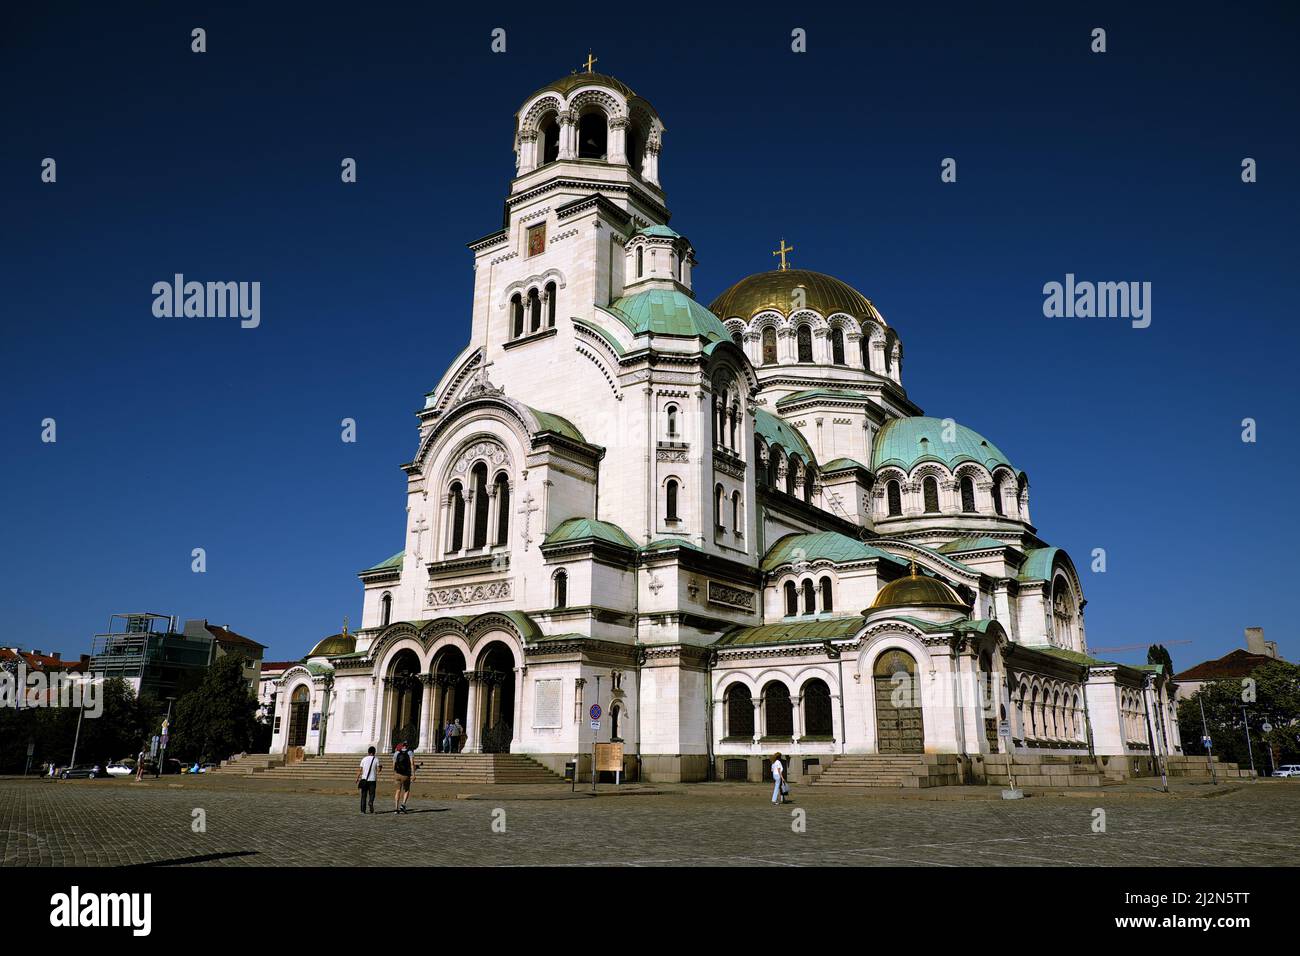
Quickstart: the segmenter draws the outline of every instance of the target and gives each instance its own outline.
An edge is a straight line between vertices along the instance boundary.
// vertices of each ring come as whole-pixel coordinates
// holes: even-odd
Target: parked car
[[[1276,768],[1273,774],[1274,777],[1300,777],[1300,764],[1290,764],[1288,765],[1282,765]]]
[[[98,765],[92,766],[77,766],[65,768],[59,773],[60,779],[87,779],[108,778],[109,775],[104,768]]]
[[[162,774],[177,774],[184,773],[186,769],[177,758],[167,758],[162,769]],[[154,775],[157,771],[157,760],[152,757],[146,757],[144,764],[144,774],[148,776]]]
[[[112,777],[125,777],[134,775],[134,769],[123,762],[112,762],[105,769],[106,773]]]

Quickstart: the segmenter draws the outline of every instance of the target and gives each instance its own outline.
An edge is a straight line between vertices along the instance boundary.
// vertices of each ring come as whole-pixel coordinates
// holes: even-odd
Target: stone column
[[[421,685],[421,704],[419,734],[418,744],[416,750],[427,751],[437,748],[430,745],[430,731],[432,703],[432,675],[420,673],[419,678]]]
[[[477,672],[467,671],[465,675],[468,683],[466,731],[466,739],[463,752],[468,753],[481,753],[481,740],[480,689],[480,678]]]
[[[575,143],[577,133],[576,124],[576,117],[570,112],[564,112],[558,116],[559,126],[559,138],[557,159],[562,161],[575,158],[576,154]]]
[[[753,698],[754,716],[754,727],[753,744],[755,748],[760,748],[760,742],[763,735],[763,730],[762,695],[760,690],[759,696]]]
[[[626,132],[630,122],[629,118],[625,116],[616,116],[608,119],[607,161],[613,164],[627,163],[626,148]]]

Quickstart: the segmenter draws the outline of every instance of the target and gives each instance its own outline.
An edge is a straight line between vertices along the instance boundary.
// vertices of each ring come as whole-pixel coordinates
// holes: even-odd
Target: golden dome
[[[860,320],[870,319],[885,323],[870,301],[859,292],[840,280],[814,271],[799,269],[786,269],[754,274],[738,282],[718,296],[708,308],[723,320],[735,317],[748,321],[758,312],[771,309],[788,316],[793,310],[794,290],[798,287],[803,288],[803,305],[826,316],[838,312],[846,313]]]
[[[943,581],[933,577],[920,574],[914,561],[909,576],[894,580],[879,590],[869,610],[900,607],[918,606],[948,608],[968,612],[969,608],[960,598],[956,591]]]
[[[345,631],[323,638],[306,656],[307,658],[320,657],[330,657],[353,653],[356,649],[356,639],[354,635]]]

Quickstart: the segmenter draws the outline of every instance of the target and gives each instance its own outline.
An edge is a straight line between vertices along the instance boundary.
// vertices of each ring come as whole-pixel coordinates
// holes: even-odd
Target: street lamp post
[[[1242,706],[1243,720],[1248,748],[1248,752],[1252,773],[1256,772],[1253,757],[1253,752],[1246,708],[1244,704]]]
[[[1197,696],[1201,714],[1203,727],[1203,744],[1205,745],[1207,753],[1207,762],[1212,778],[1212,782],[1217,786],[1217,775],[1213,763],[1212,740],[1209,734],[1204,711],[1203,699],[1198,692]]]
[[[163,724],[162,743],[157,764],[155,770],[155,779],[160,778],[162,771],[164,765],[168,739],[170,735],[170,713],[172,704],[176,698],[174,697],[167,697],[168,706],[166,716]]]

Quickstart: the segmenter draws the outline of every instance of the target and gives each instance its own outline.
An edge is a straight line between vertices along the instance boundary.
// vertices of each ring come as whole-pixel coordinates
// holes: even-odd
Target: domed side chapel
[[[796,779],[843,772],[908,775],[912,785],[998,779],[1014,753],[1019,773],[1146,772],[1153,751],[1181,751],[1163,672],[1101,661],[1088,655],[1081,579],[1070,556],[1041,537],[1030,519],[1030,477],[993,442],[951,419],[925,416],[904,389],[901,335],[870,299],[837,278],[793,267],[782,239],[775,269],[740,279],[706,307],[694,295],[695,248],[673,228],[659,174],[665,127],[653,106],[622,82],[587,68],[531,93],[516,113],[515,161],[502,227],[473,242],[474,296],[467,344],[425,398],[407,478],[406,536],[395,555],[360,572],[365,597],[361,628],[328,637],[277,680],[273,753],[358,754],[406,741],[436,764],[448,722],[465,729],[452,748],[464,753],[522,753],[558,772],[575,759],[585,776],[593,742],[623,742],[626,773],[644,780],[760,779],[772,751],[782,752]]]

